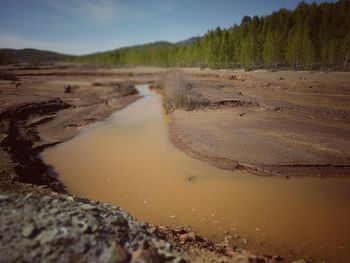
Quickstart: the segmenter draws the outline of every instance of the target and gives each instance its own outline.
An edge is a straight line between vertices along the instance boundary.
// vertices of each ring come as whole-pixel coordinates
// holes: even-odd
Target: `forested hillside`
[[[242,19],[241,24],[227,29],[217,28],[208,32],[202,37],[198,38],[186,44],[172,44],[165,42],[161,42],[145,45],[119,49],[111,51],[84,56],[75,59],[80,62],[115,64],[167,66],[188,66],[222,68],[230,68],[230,67],[251,69],[258,68],[274,68],[289,67],[293,69],[348,69],[350,62],[350,0],[341,0],[335,3],[307,4],[302,1],[294,11],[282,9],[268,16],[260,17],[256,16],[252,17],[246,16]]]
[[[0,49],[0,64],[21,63],[26,63],[37,64],[44,63],[61,62],[73,57],[71,56],[62,54],[54,52],[48,51],[44,51],[28,48],[24,49]]]

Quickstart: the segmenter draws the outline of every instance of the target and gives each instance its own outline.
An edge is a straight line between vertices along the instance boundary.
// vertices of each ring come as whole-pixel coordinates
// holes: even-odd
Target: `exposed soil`
[[[191,94],[196,94],[206,101],[207,106],[192,110],[178,108],[172,111],[171,138],[174,144],[194,157],[211,162],[219,167],[227,169],[247,169],[262,175],[303,176],[343,176],[350,175],[350,91],[349,87],[350,79],[350,74],[346,73],[279,72],[258,71],[254,72],[228,71],[205,71],[185,70],[180,73],[183,80],[181,85],[190,85],[192,89]],[[188,100],[195,101],[195,97]],[[172,78],[171,74],[167,78]]]
[[[161,70],[146,70],[137,75],[137,71],[132,73],[128,70],[121,70],[117,72],[107,69],[100,71],[95,68],[90,69],[75,67],[39,68],[34,69],[12,68],[6,70],[17,77],[17,80],[0,80],[0,152],[1,164],[0,171],[2,179],[11,179],[29,183],[49,185],[56,191],[65,191],[64,187],[50,171],[38,156],[44,149],[70,139],[85,126],[103,119],[113,112],[126,106],[139,98],[133,84],[155,81]],[[51,77],[47,77],[48,70]]]
[[[92,258],[97,262],[121,262],[133,260],[137,262],[191,261],[204,262],[214,261],[231,262],[281,262],[283,258],[251,254],[237,247],[228,240],[223,244],[215,244],[200,237],[188,229],[174,229],[157,226],[151,227],[132,218],[118,208],[66,195],[64,187],[37,155],[44,149],[70,139],[84,127],[105,118],[113,112],[124,107],[139,98],[132,84],[160,82],[167,70],[159,69],[126,69],[62,66],[64,67],[6,68],[10,72],[16,73],[16,80],[0,80],[0,179],[1,231],[0,253],[4,262],[25,261],[87,261]],[[267,72],[249,72],[196,70],[178,70],[195,89],[194,96],[200,96],[207,106],[199,110],[187,111],[176,109],[172,111],[171,139],[178,147],[197,158],[205,160],[225,169],[248,169],[264,175],[298,176],[303,175],[322,176],[342,176],[350,174],[350,87],[350,74],[344,73]],[[22,182],[48,186],[61,194],[54,193],[45,188],[22,184]],[[81,224],[71,224],[76,221]]]

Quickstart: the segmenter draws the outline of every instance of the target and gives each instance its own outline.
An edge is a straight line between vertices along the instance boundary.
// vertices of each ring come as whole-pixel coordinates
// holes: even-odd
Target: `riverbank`
[[[42,67],[37,68],[12,68],[9,75],[17,78],[0,81],[1,118],[0,133],[0,156],[1,160],[0,175],[1,232],[5,238],[0,243],[0,253],[6,262],[25,261],[38,262],[42,261],[51,262],[76,260],[86,262],[92,259],[96,262],[182,262],[191,261],[203,262],[208,256],[214,260],[219,258],[234,261],[240,259],[263,262],[267,262],[271,257],[257,256],[244,251],[236,251],[232,246],[215,244],[196,235],[192,231],[185,229],[177,230],[160,226],[150,226],[133,218],[119,208],[67,194],[65,187],[57,177],[38,156],[44,149],[66,141],[75,136],[82,128],[104,119],[115,111],[121,109],[139,98],[137,91],[133,85],[139,83],[145,83],[158,81],[164,70],[158,69],[153,70],[145,69],[139,70],[82,68],[77,67],[69,68]],[[196,252],[189,255],[185,252],[185,243],[189,247]],[[276,262],[281,262],[280,258],[276,257]],[[167,236],[172,232],[172,238]]]
[[[277,72],[257,71],[253,72],[231,71],[191,71],[186,70],[170,74],[161,84],[179,92],[178,96],[171,94],[174,98],[168,100],[177,102],[170,107],[172,122],[170,126],[170,138],[177,147],[194,157],[211,163],[221,168],[232,170],[246,170],[261,175],[274,175],[288,178],[292,176],[338,177],[350,175],[350,107],[349,73],[295,72]]]
[[[23,68],[18,68],[10,68],[6,70],[16,78],[0,81],[0,101],[1,105],[0,114],[1,121],[0,130],[0,156],[2,164],[0,168],[1,178],[16,180],[23,182],[48,185],[57,191],[65,191],[63,186],[54,174],[49,174],[47,167],[37,155],[46,148],[61,143],[75,136],[80,130],[86,126],[104,119],[112,113],[126,106],[139,98],[133,84],[156,81],[162,70],[149,70],[141,71],[139,75],[135,70],[128,71],[122,70],[116,72],[108,69],[100,70],[82,67],[60,68]]]

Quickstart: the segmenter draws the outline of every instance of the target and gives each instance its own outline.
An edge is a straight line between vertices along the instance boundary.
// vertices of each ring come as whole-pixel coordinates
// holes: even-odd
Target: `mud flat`
[[[175,78],[181,75],[182,81],[164,81],[175,89],[179,86],[186,87],[184,98],[192,103],[194,110],[189,110],[185,104],[172,108],[171,138],[174,144],[194,157],[208,161],[222,168],[231,169],[246,169],[262,175],[295,176],[314,176],[323,177],[346,176],[350,175],[350,73],[276,72],[259,71],[253,72],[231,71],[197,71],[184,70],[181,74],[177,73]]]
[[[72,66],[52,67],[21,67],[2,67],[0,72],[4,72],[12,78],[0,80],[0,140],[1,178],[14,179],[24,182],[49,185],[59,191],[64,191],[64,187],[54,175],[49,175],[46,166],[37,156],[44,149],[70,139],[80,130],[90,124],[106,118],[113,112],[126,106],[139,98],[137,91],[133,85],[138,82],[145,83],[157,80],[163,70],[131,70],[123,69],[119,70],[106,68]]]
[[[216,244],[197,235],[191,230],[183,228],[169,228],[161,226],[152,226],[135,219],[119,208],[68,194],[65,186],[38,155],[45,149],[61,143],[73,137],[86,126],[104,119],[113,112],[135,101],[140,97],[133,85],[137,83],[157,82],[166,70],[160,69],[119,69],[106,67],[84,66],[62,66],[16,67],[1,68],[2,72],[6,71],[5,78],[0,81],[0,193],[0,205],[1,237],[0,248],[1,260],[8,262],[30,261],[35,262],[79,261],[110,262],[177,262],[215,260],[237,261],[242,260],[257,262],[281,262],[282,258],[252,254],[226,244]]]
[[[43,152],[42,156],[45,162],[51,165],[67,188],[69,192],[113,204],[119,205],[138,218],[147,222],[175,227],[186,225],[202,236],[217,242],[225,241],[230,246],[265,254],[281,255],[290,261],[300,258],[315,258],[319,260],[330,260],[346,261],[349,238],[350,234],[347,229],[350,207],[350,178],[326,178],[322,180],[312,177],[294,178],[286,181],[283,177],[269,177],[257,176],[246,169],[219,169],[211,164],[191,157],[175,147],[169,139],[169,122],[171,117],[163,111],[161,95],[149,91],[147,85],[136,86],[142,98],[100,122],[83,130],[73,139]],[[76,176],[76,174],[84,174],[84,179]]]
[[[135,244],[131,250],[122,239],[115,242],[109,239],[115,229],[101,219],[96,219],[102,227],[97,240],[77,241],[78,246],[90,251],[91,246],[97,242],[102,250],[106,249],[107,256],[115,256],[116,248],[128,260],[143,253],[163,259],[164,252],[169,260],[253,262],[290,262],[300,257],[332,260],[346,263],[349,243],[347,229],[349,190],[349,74],[345,73],[215,71],[211,70],[183,69],[170,70],[146,68],[128,69],[88,66],[47,66],[43,67],[10,67],[6,71],[16,74],[17,78],[0,81],[0,137],[1,211],[10,211],[16,208],[19,213],[35,213],[42,203],[53,217],[61,211],[52,211],[54,202],[64,209],[77,211],[78,217],[89,218],[95,215],[82,211],[81,205],[88,204],[109,214],[108,209],[95,202],[73,197],[73,204],[69,207],[70,197],[15,182],[16,181],[49,186],[56,191],[73,193],[119,205],[139,218],[154,223],[161,222],[172,227],[145,225],[146,245]],[[107,135],[111,132],[113,112],[136,105],[141,105],[146,101],[138,99],[148,94],[138,94],[133,85],[143,83],[158,83],[160,87],[174,75],[182,77],[166,86],[176,90],[186,86],[180,101],[168,108],[168,114],[162,114],[160,97],[156,105],[151,103],[149,109],[158,112],[153,117],[145,111],[134,112],[134,117],[145,127],[149,123],[164,125],[170,121],[169,131],[158,133],[151,129],[146,140],[142,135],[138,144],[152,143],[143,150],[150,150],[144,155],[150,157],[159,138],[173,154],[172,161],[183,159],[201,163],[200,167],[188,165],[192,172],[171,177],[169,187],[155,187],[153,183],[170,179],[149,168],[154,163],[144,163],[143,173],[134,173],[125,166],[112,171],[105,168],[122,163],[138,164],[131,147],[121,149],[124,153],[112,159],[103,158],[89,161],[88,148],[81,147],[79,157],[86,156],[83,166],[99,164],[85,173],[72,176],[62,170],[74,171],[70,166],[74,160],[55,158],[60,164],[49,162],[55,166],[49,168],[38,155],[50,147],[54,151],[76,143],[92,134],[102,126],[109,125]],[[47,256],[56,247],[64,246],[64,222],[56,222],[58,230],[52,230],[39,214],[29,226],[20,224],[14,232],[14,239],[21,239],[31,228],[39,237],[42,230],[48,238]],[[289,225],[301,224],[302,238],[296,239],[288,234],[286,241],[278,242],[287,235],[273,228],[274,218],[284,215],[280,229],[296,229]],[[115,145],[121,137],[109,141],[107,136],[96,141],[96,146],[107,142],[107,148],[95,149],[97,153]],[[150,238],[166,240],[163,245],[169,248],[157,255],[158,244],[149,246]],[[208,240],[181,225],[195,226],[198,221],[203,221],[197,230],[220,244]],[[25,247],[35,248],[40,242],[23,239],[16,251]],[[13,220],[7,212],[1,218],[9,221],[4,222],[2,232],[7,231]],[[118,135],[131,135],[140,124],[131,125]],[[269,254],[280,252],[285,257],[251,254],[246,250]],[[199,160],[187,157],[170,143],[169,136],[172,142],[179,148]],[[282,176],[291,180],[275,177],[256,177],[255,174]],[[184,171],[179,167],[167,166],[166,171]],[[11,243],[3,243],[2,251],[10,251]],[[150,207],[155,206],[165,208],[163,215]],[[185,189],[186,194],[178,196],[170,193]],[[149,196],[152,189],[162,194]],[[343,177],[319,180],[315,177]],[[141,184],[138,176],[143,175],[146,180]],[[90,182],[95,182],[93,191],[88,187]],[[226,202],[215,202],[221,195]],[[94,228],[87,226],[87,235]],[[80,232],[78,225],[72,233]],[[308,225],[316,225],[309,232]],[[104,240],[105,228],[109,236]],[[62,218],[69,219],[70,215],[64,214]],[[227,169],[218,169],[208,163]],[[129,118],[125,118],[124,124],[128,125]],[[293,179],[307,175],[313,177]],[[98,173],[90,177],[90,171]],[[35,210],[27,210],[27,204]],[[237,193],[232,200],[232,191]],[[296,191],[285,191],[287,187]],[[82,256],[78,250],[74,255]],[[191,205],[198,204],[198,210]],[[221,210],[213,213],[213,208]],[[183,258],[183,250],[188,252]],[[308,208],[314,206],[312,213]],[[122,179],[128,174],[128,180]],[[98,166],[107,161],[105,166]]]

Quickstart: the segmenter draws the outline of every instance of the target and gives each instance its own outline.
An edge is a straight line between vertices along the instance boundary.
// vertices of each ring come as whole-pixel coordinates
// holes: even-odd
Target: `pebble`
[[[84,204],[79,207],[83,210],[91,210],[95,209],[95,206],[88,204]]]
[[[26,195],[24,199],[23,200],[25,201],[30,198],[33,194],[31,192],[30,194]]]
[[[41,244],[44,243],[52,241],[56,236],[58,232],[58,230],[56,229],[49,229],[51,230],[46,230],[40,233],[38,237],[36,238],[39,242],[40,241]]]
[[[100,257],[99,258],[100,262],[113,263],[125,262],[126,261],[128,256],[124,249],[117,243],[113,243],[111,247],[104,249]]]
[[[89,228],[88,224],[87,224],[82,220],[78,220],[80,221],[77,221],[76,225],[79,227],[82,232],[87,232]]]
[[[75,200],[74,199],[72,196],[68,196],[67,195],[66,200],[71,202]]]
[[[98,228],[98,222],[96,218],[94,217],[92,217],[88,219],[87,226],[88,224],[89,229],[91,232],[95,232]]]
[[[31,237],[35,230],[35,226],[31,224],[27,224],[29,225],[25,225],[22,229],[22,236],[27,238]]]
[[[303,259],[298,259],[298,260],[291,262],[294,263],[305,263],[307,262]]]
[[[245,255],[240,255],[236,257],[233,259],[233,262],[235,263],[247,263],[251,262],[249,257]]]
[[[179,238],[182,243],[186,243],[186,242],[195,240],[196,238],[196,234],[194,232],[190,232],[190,233],[183,234],[179,236]]]
[[[116,255],[117,255],[117,262],[123,262],[127,260],[128,256],[128,255],[124,249],[119,243],[115,243],[114,247]]]
[[[4,201],[9,199],[9,196],[7,195],[0,195],[0,201]]]

